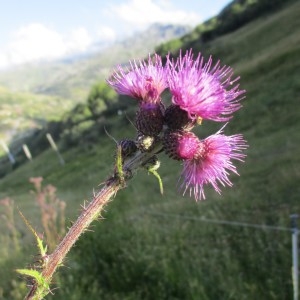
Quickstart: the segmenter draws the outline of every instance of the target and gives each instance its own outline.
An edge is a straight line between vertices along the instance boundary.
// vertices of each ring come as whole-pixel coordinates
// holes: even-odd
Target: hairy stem
[[[44,268],[42,272],[42,276],[47,283],[50,283],[53,275],[58,267],[62,264],[65,257],[79,237],[100,214],[102,209],[116,192],[122,187],[119,182],[120,181],[116,178],[109,181],[102,189],[99,193],[95,195],[93,200],[84,208],[81,214],[76,221],[69,230],[63,239],[57,247],[52,254],[48,255],[45,259],[45,263]],[[30,291],[26,298],[27,299],[35,299],[35,294]],[[36,290],[37,288],[34,284],[32,290]]]
[[[103,208],[116,193],[125,186],[124,180],[128,180],[136,169],[142,166],[156,153],[162,149],[160,141],[151,152],[143,153],[138,151],[124,163],[122,170],[122,178],[117,174],[115,174],[107,180],[105,186],[96,194],[92,200],[86,207],[84,206],[82,212],[76,221],[69,230],[63,239],[52,254],[43,257],[43,268],[41,274],[46,285],[44,286],[49,286],[52,280],[52,278],[57,268],[63,264],[63,261],[67,254],[80,236],[89,226],[92,222],[100,216]],[[40,300],[45,295],[49,293],[49,290],[46,291],[35,281],[25,299],[28,300]]]

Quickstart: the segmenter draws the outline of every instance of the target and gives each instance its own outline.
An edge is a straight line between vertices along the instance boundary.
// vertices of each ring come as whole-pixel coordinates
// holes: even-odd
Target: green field
[[[205,191],[207,200],[196,203],[193,199],[179,195],[176,186],[181,165],[161,154],[162,165],[160,171],[164,184],[165,193],[161,197],[156,178],[141,170],[106,208],[105,220],[94,223],[93,232],[86,233],[77,243],[55,280],[54,296],[49,295],[46,299],[150,299],[237,299],[241,300],[262,299],[292,299],[293,291],[291,271],[291,232],[285,231],[221,224],[216,221],[226,221],[290,228],[290,214],[300,213],[300,154],[300,112],[299,108],[300,82],[300,1],[290,4],[278,11],[259,18],[237,30],[203,44],[194,39],[183,45],[183,49],[193,48],[195,52],[200,50],[206,57],[210,54],[234,68],[236,74],[241,75],[241,86],[247,90],[247,96],[241,109],[225,129],[226,134],[243,133],[249,144],[246,162],[238,166],[240,176],[232,176],[233,188],[223,188],[221,197],[208,187]],[[28,182],[30,177],[43,176],[45,184],[50,183],[56,186],[58,197],[66,202],[67,220],[75,220],[84,199],[91,199],[94,189],[109,176],[113,168],[115,143],[109,137],[101,132],[97,143],[86,143],[84,135],[78,146],[62,151],[66,163],[64,167],[60,165],[54,152],[50,149],[41,153],[32,161],[21,166],[0,180],[0,199],[9,196],[40,233],[42,230],[38,208],[30,191],[33,185]],[[37,254],[33,238],[16,212],[15,217],[16,225],[21,234],[22,252],[14,251],[5,226],[0,225],[0,235],[6,243],[1,244],[0,269],[0,299],[23,299],[26,287],[14,272],[15,268],[25,267],[34,260],[33,255]],[[118,140],[125,137],[135,138],[135,131],[125,115],[110,117],[107,126],[109,133]],[[205,122],[196,129],[199,136],[204,137],[223,125]]]

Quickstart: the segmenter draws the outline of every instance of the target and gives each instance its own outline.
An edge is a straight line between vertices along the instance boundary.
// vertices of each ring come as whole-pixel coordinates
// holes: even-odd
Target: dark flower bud
[[[122,158],[123,160],[131,156],[137,151],[137,147],[134,141],[132,140],[127,139],[123,139],[118,142],[118,146],[122,147],[121,148],[121,152]]]
[[[187,112],[183,110],[177,105],[172,104],[166,109],[165,114],[165,122],[169,129],[172,130],[183,130],[190,131],[194,127],[196,123],[196,119],[190,119]]]
[[[143,133],[144,135],[151,136],[160,135],[158,134],[162,131],[164,120],[163,114],[162,107],[159,103],[150,103],[142,102],[136,114],[136,118],[135,123],[137,128],[139,132]]]

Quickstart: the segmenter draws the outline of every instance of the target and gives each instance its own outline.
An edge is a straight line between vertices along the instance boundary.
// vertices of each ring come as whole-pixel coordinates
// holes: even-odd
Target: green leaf
[[[34,291],[34,298],[29,298],[35,300],[40,300],[44,298],[50,291],[49,283],[47,282],[41,273],[36,270],[32,269],[18,269],[15,271],[22,275],[27,276],[34,278],[35,282],[36,289]]]
[[[31,231],[35,237],[40,254],[42,258],[46,256],[47,250],[47,246],[45,246],[44,248],[42,239],[40,238],[39,237],[37,233],[33,228],[32,226],[22,213],[20,210],[18,210],[23,220],[26,225]]]
[[[163,183],[161,178],[159,174],[156,170],[155,168],[150,168],[152,167],[148,168],[148,172],[149,172],[155,176],[158,180],[159,183],[160,193],[163,194]]]
[[[45,282],[45,281],[41,273],[36,270],[32,269],[18,269],[15,271],[22,275],[28,276],[34,278],[39,286],[44,286]]]

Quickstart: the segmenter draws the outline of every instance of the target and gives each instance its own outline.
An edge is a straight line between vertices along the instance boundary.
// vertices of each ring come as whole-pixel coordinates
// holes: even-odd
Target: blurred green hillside
[[[72,250],[66,263],[67,267],[60,270],[56,281],[59,287],[49,299],[198,299],[202,300],[219,299],[247,300],[258,299],[292,299],[293,291],[291,272],[292,261],[291,248],[290,214],[300,214],[300,158],[299,154],[300,138],[300,112],[298,108],[300,89],[300,1],[278,1],[270,8],[267,1],[235,1],[223,11],[230,15],[235,26],[222,33],[219,28],[226,20],[221,13],[209,27],[198,26],[191,34],[156,47],[163,55],[167,49],[174,55],[181,49],[193,48],[194,52],[201,51],[206,58],[211,54],[223,63],[233,67],[236,75],[241,75],[241,87],[248,91],[242,107],[225,129],[226,134],[243,133],[249,144],[246,162],[238,166],[240,176],[232,176],[233,188],[223,188],[221,197],[207,186],[206,191],[207,200],[199,203],[177,193],[176,185],[181,166],[163,155],[160,173],[164,183],[165,194],[161,197],[156,179],[142,171],[130,181],[127,189],[121,191],[109,205],[102,221],[93,227],[93,232],[86,233]],[[129,120],[134,119],[135,101],[108,93],[101,82],[92,88],[86,102],[76,107],[62,119],[56,129],[60,134],[59,147],[66,162],[65,166],[60,166],[55,153],[45,146],[44,150],[37,152],[32,162],[22,163],[0,180],[0,199],[9,195],[37,229],[41,228],[38,212],[29,190],[33,187],[28,181],[29,177],[43,176],[46,183],[54,184],[58,190],[58,196],[67,202],[67,218],[74,221],[83,200],[92,198],[93,191],[111,172],[114,159],[115,142],[105,133],[104,128],[116,139],[135,137],[135,130]],[[16,222],[22,233],[22,241],[26,246],[22,255],[11,250],[10,255],[0,257],[0,299],[21,299],[23,286],[12,269],[25,266],[36,251],[29,233],[16,214]],[[205,122],[195,130],[200,137],[215,132],[222,124]],[[0,227],[0,234],[5,235],[5,229]],[[258,227],[248,227],[244,224],[254,224]],[[260,11],[252,6],[260,4]],[[276,227],[270,230],[264,224]],[[241,4],[239,9],[234,8],[236,4]],[[243,17],[248,20],[236,22]]]
[[[90,53],[83,57],[72,57],[52,62],[39,62],[23,65],[5,70],[0,70],[0,140],[10,143],[13,153],[18,153],[20,144],[24,143],[23,137],[29,136],[36,132],[36,129],[45,127],[45,123],[58,120],[62,118],[64,113],[66,113],[79,103],[85,102],[91,86],[109,75],[116,62],[127,61],[133,57],[142,58],[152,52],[157,44],[172,38],[179,37],[191,30],[188,26],[154,24],[146,30],[126,39],[115,43],[113,46],[107,47],[95,53]],[[4,154],[2,147],[0,147],[0,157]],[[0,176],[4,172],[0,170]]]
[[[0,139],[9,141],[11,136],[14,136],[15,140],[24,134],[29,135],[31,131],[37,128],[42,128],[47,122],[47,120],[60,120],[63,116],[62,112],[68,109],[69,107],[65,100],[59,96],[53,97],[45,95],[37,95],[32,93],[16,92],[12,92],[6,88],[0,86]],[[56,110],[58,106],[62,109],[60,111]]]
[[[157,45],[170,39],[180,37],[191,30],[188,26],[178,25],[172,25],[154,24],[147,29],[123,40],[119,41],[96,52],[92,52],[84,56],[74,57],[68,57],[57,61],[29,63],[6,70],[0,72],[0,85],[14,92],[27,92],[39,95],[58,96],[73,102],[83,102],[88,94],[90,86],[99,80],[108,76],[114,65],[118,62],[126,61],[133,57],[141,58],[152,52]]]

